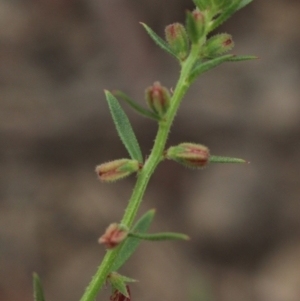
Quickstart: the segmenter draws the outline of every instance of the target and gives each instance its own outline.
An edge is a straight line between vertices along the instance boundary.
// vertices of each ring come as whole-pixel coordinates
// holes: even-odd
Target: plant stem
[[[197,61],[200,45],[193,45],[190,53],[187,59],[182,65],[180,76],[173,94],[170,106],[164,120],[160,121],[158,130],[153,148],[150,155],[138,176],[136,184],[123,217],[121,223],[129,228],[131,227],[136,215],[151,176],[162,158],[162,157],[170,130],[180,104],[190,85],[187,79],[190,72],[196,61]],[[94,301],[98,292],[106,281],[106,278],[123,244],[114,249],[107,252],[102,262],[80,301]]]

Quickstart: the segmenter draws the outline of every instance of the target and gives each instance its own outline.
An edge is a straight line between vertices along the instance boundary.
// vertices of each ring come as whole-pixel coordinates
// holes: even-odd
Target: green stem
[[[153,148],[150,155],[138,176],[138,178],[121,223],[129,228],[131,227],[136,215],[148,183],[152,174],[161,160],[170,130],[179,106],[184,96],[190,85],[190,84],[187,80],[189,74],[197,59],[200,45],[193,45],[190,54],[187,59],[182,65],[181,73],[172,97],[170,106],[164,120],[160,121],[158,130]],[[119,252],[122,245],[118,246],[120,247],[107,252],[102,262],[80,301],[94,301],[98,292],[106,281],[106,278]]]

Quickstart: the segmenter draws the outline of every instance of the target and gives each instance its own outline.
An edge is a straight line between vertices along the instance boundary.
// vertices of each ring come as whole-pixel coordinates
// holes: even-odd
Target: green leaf
[[[231,54],[227,54],[229,55],[225,55],[214,58],[204,62],[199,61],[194,67],[191,72],[189,78],[190,83],[192,83],[199,75],[212,69],[225,62],[231,61],[232,62],[236,62],[241,61],[258,59],[258,57],[256,56],[239,56]]]
[[[200,62],[196,64],[192,70],[190,75],[189,76],[189,81],[192,82],[200,75],[205,72],[210,70],[211,69],[216,67],[222,63],[227,61],[233,57],[235,55],[225,55],[207,61],[205,62]]]
[[[253,0],[242,0],[239,5],[237,10],[238,10],[251,3]]]
[[[134,252],[138,246],[140,244],[141,240],[136,238],[127,238],[122,247],[111,269],[111,271],[117,271],[129,258]],[[150,210],[140,218],[132,229],[135,232],[146,233],[153,219],[155,214],[155,210]]]
[[[127,282],[137,282],[137,280],[123,275],[118,274],[118,275],[122,280],[123,281],[126,283]],[[117,272],[113,272],[111,273],[115,273]]]
[[[45,301],[43,289],[39,276],[35,273],[33,275],[33,282],[34,296],[34,300],[37,301]]]
[[[233,3],[225,9],[224,10],[212,23],[209,27],[208,33],[209,32],[210,32],[221,25],[223,23],[229,18],[237,11],[240,4],[240,1],[236,1],[238,0],[234,1],[233,2]]]
[[[132,237],[137,238],[142,240],[157,241],[176,240],[187,240],[191,239],[186,235],[181,233],[165,232],[158,233],[154,234],[140,233],[134,232],[130,232],[128,235],[128,237]]]
[[[143,23],[140,23],[145,29],[149,35],[157,45],[167,52],[172,55],[177,59],[179,59],[176,54],[165,41],[156,34],[150,27]]]
[[[247,55],[241,56],[233,55],[232,57],[227,60],[230,61],[235,62],[242,61],[251,60],[260,59],[256,56],[252,56],[248,55],[247,57]]]
[[[121,91],[118,90],[113,92],[113,94],[117,97],[118,97],[122,99],[128,104],[136,111],[142,115],[149,118],[159,121],[160,120],[159,116],[148,110],[139,105],[138,103],[131,99],[131,98]]]
[[[105,93],[112,117],[119,135],[122,141],[130,155],[132,159],[136,160],[141,163],[143,162],[143,157],[139,145],[128,118],[116,99],[109,91],[105,90]]]
[[[193,1],[198,8],[202,11],[204,11],[211,6],[211,1],[209,0],[193,0]]]
[[[209,162],[212,163],[249,163],[249,162],[243,159],[237,158],[228,157],[218,156],[210,156]]]

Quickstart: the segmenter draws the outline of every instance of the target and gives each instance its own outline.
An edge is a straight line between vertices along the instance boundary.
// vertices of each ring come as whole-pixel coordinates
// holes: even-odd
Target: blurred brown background
[[[38,272],[43,281],[47,300],[79,300],[105,251],[96,241],[109,223],[120,220],[134,184],[134,177],[110,185],[100,184],[94,172],[95,166],[101,162],[128,156],[114,128],[102,90],[120,88],[143,104],[145,87],[157,80],[168,87],[174,87],[179,70],[176,62],[152,43],[138,22],[143,21],[163,36],[164,25],[177,21],[184,21],[184,10],[194,8],[191,0],[101,0],[0,0],[0,295],[0,301],[33,301],[31,279],[33,270]],[[256,0],[220,28],[219,32],[230,32],[236,43],[234,54],[257,54],[261,59],[257,61],[226,64],[202,76],[188,93],[175,122],[168,145],[189,141],[202,143],[210,147],[212,154],[242,157],[251,161],[251,165],[214,165],[202,171],[191,171],[171,162],[161,164],[150,182],[140,214],[151,208],[158,209],[151,231],[183,231],[192,237],[191,242],[143,243],[138,251],[122,270],[124,274],[140,280],[132,288],[132,300],[251,301],[300,301],[300,182],[299,178],[300,154],[300,104],[299,100],[300,50],[299,18],[300,2],[296,0]],[[129,115],[145,155],[150,151],[156,130],[156,124],[135,114],[124,106]],[[99,295],[98,300],[109,300],[109,288]]]

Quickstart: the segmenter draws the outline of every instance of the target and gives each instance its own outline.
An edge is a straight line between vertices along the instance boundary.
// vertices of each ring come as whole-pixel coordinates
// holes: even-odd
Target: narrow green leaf
[[[255,56],[245,55],[241,56],[233,55],[232,57],[227,60],[229,61],[236,62],[241,61],[252,60],[259,59],[259,57]]]
[[[157,115],[150,111],[146,109],[141,106],[136,102],[124,93],[121,91],[118,90],[113,92],[113,94],[117,97],[121,98],[122,99],[128,104],[136,111],[142,115],[149,118],[159,121],[160,119]]]
[[[229,55],[225,55],[214,58],[204,62],[200,62],[200,61],[194,66],[189,77],[189,81],[192,83],[199,75],[212,69],[225,62],[231,61],[232,62],[236,62],[241,61],[258,59],[258,57],[256,56],[239,56],[231,54],[227,54]]]
[[[212,1],[204,0],[193,0],[193,1],[198,8],[202,11],[204,11],[210,6],[211,2]]]
[[[253,0],[242,0],[239,5],[237,10],[238,10],[251,3]]]
[[[243,159],[237,158],[228,157],[218,156],[210,156],[209,162],[212,163],[249,163],[249,162]]]
[[[165,232],[158,233],[154,234],[141,233],[135,232],[130,232],[128,235],[128,237],[132,237],[137,238],[142,240],[157,241],[176,240],[187,240],[191,239],[186,235],[181,233]]]
[[[119,135],[122,141],[130,155],[132,159],[136,160],[141,163],[143,162],[143,157],[139,145],[128,118],[116,99],[109,91],[105,90],[105,93],[112,117]]]
[[[213,21],[209,27],[208,33],[209,32],[210,32],[221,25],[223,23],[229,18],[237,11],[240,4],[240,1],[233,1],[233,3],[229,6]]]
[[[34,300],[37,301],[45,301],[43,289],[42,284],[39,277],[35,272],[33,275],[33,282],[34,296]]]
[[[141,241],[140,239],[134,238],[127,238],[122,247],[112,267],[111,271],[117,271],[129,258],[134,252],[138,246]],[[153,219],[155,214],[155,210],[150,210],[140,218],[132,229],[132,231],[142,233],[146,233]]]
[[[145,29],[149,35],[157,45],[167,52],[172,55],[177,59],[179,59],[176,54],[165,41],[161,38],[148,26],[144,23],[140,23]]]
[[[193,68],[189,77],[189,81],[192,82],[200,75],[205,72],[210,70],[211,69],[216,67],[222,63],[227,61],[233,57],[235,55],[229,55],[231,54],[222,56],[209,60],[205,62],[200,62],[196,64],[194,68]]]
[[[137,280],[129,277],[124,276],[119,274],[119,278],[120,276],[121,278],[125,283],[128,282],[137,282]],[[111,272],[114,273],[116,272]]]

